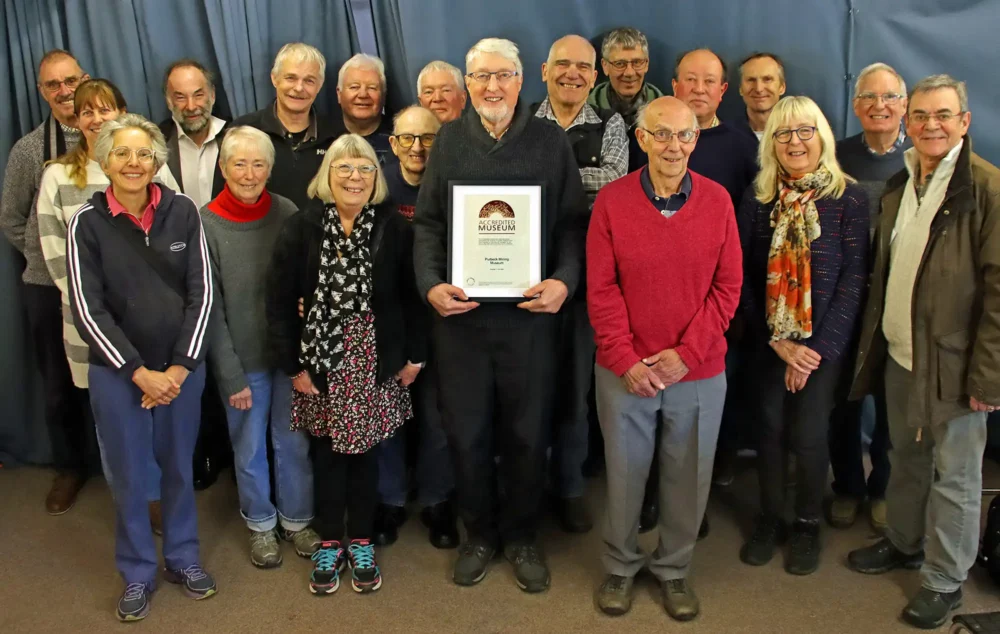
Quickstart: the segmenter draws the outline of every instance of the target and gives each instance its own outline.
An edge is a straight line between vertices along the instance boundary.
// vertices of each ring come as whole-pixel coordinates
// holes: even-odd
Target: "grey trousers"
[[[647,563],[647,556],[638,549],[639,516],[651,463],[655,456],[659,461],[659,542],[656,550],[648,560],[648,568],[661,581],[686,578],[710,491],[713,464],[727,387],[725,373],[707,379],[675,384],[649,399],[627,393],[620,378],[598,365],[595,369],[597,407],[605,443],[608,490],[603,534],[605,545],[602,562],[607,573],[632,577]],[[655,440],[658,417],[662,419],[662,435],[657,449]]]
[[[911,394],[911,373],[889,357],[885,374],[886,401],[891,448],[889,455],[891,470],[886,494],[888,527],[885,535],[903,553],[912,554],[925,550],[925,561],[921,570],[922,586],[934,591],[948,593],[960,589],[976,559],[980,530],[982,463],[987,438],[986,413],[972,412],[942,424],[924,428],[919,443],[916,429],[908,425],[906,418],[906,403]]]

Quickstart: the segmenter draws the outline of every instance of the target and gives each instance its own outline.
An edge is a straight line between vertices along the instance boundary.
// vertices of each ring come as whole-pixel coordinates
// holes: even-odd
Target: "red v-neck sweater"
[[[724,333],[738,306],[742,281],[742,255],[732,201],[725,188],[691,171],[692,193],[681,210],[665,219],[644,194],[638,170],[601,188],[594,205],[587,240],[587,297],[590,320],[595,332],[598,364],[621,376],[641,359],[673,347],[690,370],[683,381],[710,378],[725,370],[726,343]]]

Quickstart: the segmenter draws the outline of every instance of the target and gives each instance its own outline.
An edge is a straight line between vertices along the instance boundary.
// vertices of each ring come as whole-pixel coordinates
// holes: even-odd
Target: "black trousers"
[[[818,520],[822,517],[822,502],[826,486],[829,465],[828,438],[829,421],[841,375],[842,360],[822,362],[819,368],[811,374],[804,389],[794,394],[787,391],[784,380],[786,365],[768,345],[761,345],[756,352],[756,381],[760,407],[760,420],[758,440],[758,473],[761,490],[761,505],[765,516],[780,517],[784,516],[786,483],[785,457],[790,450],[796,457],[796,487],[794,508],[797,519]]]
[[[548,439],[558,318],[552,315],[534,315],[511,306],[492,304],[477,308],[470,314],[435,319],[432,338],[438,364],[440,400],[443,426],[451,449],[455,468],[458,509],[470,537],[494,544],[535,541],[545,481],[545,452]],[[500,455],[505,493],[497,516],[492,496],[498,485],[494,455]]]
[[[313,466],[314,482],[314,518],[311,525],[324,541],[351,539],[368,539],[372,537],[375,512],[378,501],[378,464],[374,448],[363,454],[346,454],[334,452],[329,438],[310,436],[310,452]],[[345,532],[345,511],[347,516],[347,523]]]
[[[52,448],[54,467],[60,471],[73,472],[86,478],[90,472],[89,465],[95,462],[89,458],[96,456],[96,430],[89,402],[88,391],[74,386],[63,339],[63,321],[61,293],[57,287],[25,284],[24,297],[30,335],[38,367],[44,381],[45,409],[44,414]]]
[[[854,364],[845,362],[830,423],[829,442],[831,464],[834,476],[833,489],[836,494],[861,500],[868,499],[884,499],[890,473],[889,453],[890,445],[884,388],[880,384],[872,395],[875,405],[875,424],[869,449],[873,469],[866,479],[863,459],[862,434],[862,401],[847,401],[853,376]]]

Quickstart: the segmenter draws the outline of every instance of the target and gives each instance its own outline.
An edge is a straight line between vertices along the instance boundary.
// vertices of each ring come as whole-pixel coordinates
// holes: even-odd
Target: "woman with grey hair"
[[[146,505],[147,458],[151,452],[162,471],[164,579],[183,586],[188,595],[198,600],[216,594],[215,581],[200,567],[192,463],[200,422],[205,373],[206,332],[213,301],[212,279],[207,248],[198,211],[191,199],[153,181],[153,175],[168,159],[164,139],[158,127],[139,115],[125,114],[103,124],[94,146],[94,155],[112,185],[96,194],[69,220],[66,256],[73,318],[89,350],[90,400],[102,444],[116,511],[116,563],[126,585],[117,607],[117,617],[125,622],[145,618],[158,575],[158,557]]]
[[[331,145],[307,193],[317,201],[285,222],[276,245],[268,277],[266,302],[269,342],[276,365],[293,381],[292,427],[309,432],[314,473],[315,518],[312,525],[324,542],[313,556],[315,566],[308,585],[313,594],[331,594],[340,587],[339,571],[349,562],[353,589],[360,593],[377,591],[383,583],[371,540],[378,497],[378,466],[374,447],[395,433],[412,412],[408,387],[418,375],[424,360],[427,312],[417,295],[413,274],[412,241],[409,225],[386,200],[387,186],[374,150],[361,136],[346,133]],[[304,298],[302,318],[298,309],[298,298]]]
[[[283,538],[294,543],[297,554],[310,557],[320,545],[317,534],[308,526],[313,517],[312,472],[308,454],[309,444],[304,432],[290,430],[291,382],[287,375],[275,369],[267,358],[264,295],[265,276],[281,225],[298,210],[291,201],[265,188],[274,163],[274,146],[266,133],[246,125],[229,129],[220,148],[219,166],[226,182],[221,193],[201,210],[215,281],[214,312],[209,331],[209,364],[226,406],[229,433],[232,442],[241,513],[250,531],[250,560],[256,567],[271,568],[281,564],[282,558],[275,530],[280,522]],[[272,501],[266,438],[270,428],[273,446],[276,506]]]

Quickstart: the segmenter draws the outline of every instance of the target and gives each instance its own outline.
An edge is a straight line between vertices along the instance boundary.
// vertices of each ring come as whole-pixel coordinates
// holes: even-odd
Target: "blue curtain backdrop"
[[[1000,67],[1000,50],[991,44],[1000,28],[999,0],[701,0],[697,2],[655,0],[309,0],[0,0],[0,33],[7,37],[0,54],[0,169],[13,142],[39,124],[48,112],[35,87],[36,66],[46,50],[56,47],[69,48],[93,76],[109,77],[120,86],[132,110],[161,121],[168,113],[161,92],[162,73],[171,60],[194,56],[219,73],[216,111],[222,116],[239,115],[262,107],[274,97],[268,74],[275,52],[287,41],[305,41],[322,49],[328,60],[326,85],[317,103],[322,111],[334,110],[337,67],[354,52],[378,53],[386,63],[389,83],[388,106],[394,110],[415,101],[415,78],[423,64],[442,58],[464,69],[464,54],[475,41],[486,36],[505,36],[519,44],[525,66],[524,99],[535,101],[545,96],[539,70],[552,41],[568,32],[585,35],[599,48],[602,36],[613,27],[632,24],[645,32],[650,41],[651,67],[647,78],[669,94],[674,57],[684,49],[712,46],[730,64],[730,84],[721,109],[722,118],[736,116],[742,107],[737,88],[739,59],[752,50],[773,50],[786,60],[789,94],[806,94],[817,100],[840,137],[860,130],[849,106],[855,76],[866,64],[883,60],[901,71],[909,84],[930,73],[947,72],[968,82],[976,150],[994,163],[1000,163],[1000,112],[1000,86],[991,70]],[[48,457],[40,405],[44,396],[27,350],[19,281],[21,265],[11,247],[0,239],[0,415],[0,461],[44,462]]]

